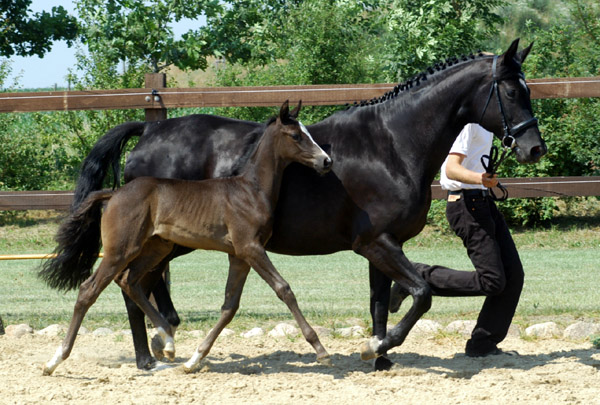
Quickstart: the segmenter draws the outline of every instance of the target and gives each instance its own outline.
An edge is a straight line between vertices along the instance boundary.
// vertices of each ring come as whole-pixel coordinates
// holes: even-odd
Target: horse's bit
[[[499,79],[496,74],[498,56],[495,54],[492,65],[492,76],[493,80],[487,100],[479,121],[481,122],[493,95],[495,93],[500,114],[502,119],[503,135],[501,142],[503,149],[502,154],[498,160],[498,146],[492,145],[489,155],[482,155],[481,162],[486,172],[492,175],[495,174],[499,166],[508,155],[513,152],[515,147],[517,146],[516,137],[531,126],[537,125],[538,121],[535,117],[526,120],[510,128],[507,122],[504,108],[501,99],[499,91]],[[497,186],[502,191],[502,195],[499,197],[495,195],[492,189],[490,189],[491,198],[497,201],[505,201],[508,197],[508,192],[504,186],[499,182]],[[519,75],[521,79],[526,80],[524,75],[521,71]]]

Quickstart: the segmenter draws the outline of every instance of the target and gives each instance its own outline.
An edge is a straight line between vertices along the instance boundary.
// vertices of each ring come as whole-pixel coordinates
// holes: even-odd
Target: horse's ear
[[[281,121],[283,121],[287,120],[290,114],[289,107],[289,100],[286,100],[282,105],[280,109],[280,113],[279,116]]]
[[[519,62],[515,57],[517,53],[519,41],[519,37],[512,42],[507,51],[502,55],[502,61],[504,65],[507,65],[512,64],[516,62],[519,63]]]
[[[532,48],[533,44],[533,41],[529,46],[518,53],[517,53],[516,57],[515,57],[518,62],[522,65],[526,58],[530,52]]]
[[[296,119],[298,118],[299,113],[301,109],[302,104],[302,100],[299,100],[298,104],[296,108],[290,112],[290,117]]]

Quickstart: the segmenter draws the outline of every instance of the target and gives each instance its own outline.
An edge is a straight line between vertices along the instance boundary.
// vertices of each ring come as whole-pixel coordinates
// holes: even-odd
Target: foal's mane
[[[380,97],[376,97],[369,100],[363,100],[359,102],[355,102],[351,105],[347,103],[347,108],[370,106],[382,103],[388,100],[396,98],[400,94],[428,80],[428,75],[430,76],[444,71],[449,67],[456,65],[461,64],[477,59],[490,56],[491,55],[478,50],[477,54],[462,55],[459,57],[448,58],[444,61],[436,63],[432,66],[429,67],[424,71],[400,83]]]
[[[244,148],[244,153],[234,165],[231,172],[231,176],[235,176],[240,175],[243,169],[246,165],[250,158],[257,149],[261,139],[269,125],[273,124],[277,119],[278,115],[274,115],[268,119],[265,123],[248,133],[246,139],[248,143],[246,148]]]

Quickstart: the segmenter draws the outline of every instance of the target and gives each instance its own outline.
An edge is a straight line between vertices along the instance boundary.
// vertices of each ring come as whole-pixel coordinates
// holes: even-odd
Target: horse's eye
[[[516,95],[516,90],[512,89],[511,89],[507,91],[507,96],[510,98],[514,98]]]
[[[296,142],[298,142],[302,139],[301,138],[300,134],[296,133],[292,133],[291,135],[292,139]]]

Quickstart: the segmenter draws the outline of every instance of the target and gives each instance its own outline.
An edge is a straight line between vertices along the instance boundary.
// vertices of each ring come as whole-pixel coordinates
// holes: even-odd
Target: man
[[[484,303],[471,336],[466,345],[466,356],[479,357],[513,352],[503,352],[497,346],[506,336],[517,306],[523,286],[524,275],[522,265],[516,248],[505,221],[489,194],[488,188],[498,185],[498,179],[486,172],[481,161],[483,155],[489,154],[494,135],[476,124],[468,124],[461,132],[452,146],[447,158],[442,166],[440,183],[443,189],[449,190],[446,215],[452,229],[462,240],[476,271],[459,271],[440,266],[414,263],[414,265],[431,287],[434,295],[447,296],[486,296]],[[406,294],[394,283],[389,311],[396,312]]]

